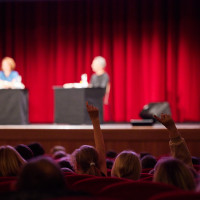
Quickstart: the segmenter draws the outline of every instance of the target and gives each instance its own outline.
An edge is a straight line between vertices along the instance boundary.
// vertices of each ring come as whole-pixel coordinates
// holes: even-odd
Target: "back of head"
[[[45,152],[41,144],[40,144],[36,142],[29,144],[28,146],[32,151],[34,155],[34,157],[35,157],[39,156],[44,155]]]
[[[105,58],[101,56],[98,56],[94,58],[93,61],[93,65],[98,65],[102,67],[103,68],[107,67],[106,66],[106,62]]]
[[[141,161],[142,167],[142,169],[153,168],[154,168],[157,162],[157,161],[154,156],[150,155],[145,155],[147,156],[142,157]]]
[[[88,174],[92,175],[101,176],[101,173],[99,169],[98,156],[98,154],[95,148],[91,146],[87,145],[83,145],[78,149],[75,150],[72,155],[73,162],[75,171],[78,173],[84,174]]]
[[[17,186],[20,191],[43,191],[41,192],[47,191],[51,192],[57,190],[61,190],[65,188],[65,183],[63,175],[59,167],[51,158],[43,157],[37,157],[37,158],[30,160],[30,162],[25,165],[22,170],[17,183]]]
[[[200,161],[198,157],[192,156],[192,161],[193,165],[199,165],[200,163]]]
[[[53,154],[58,151],[62,151],[66,152],[66,150],[64,146],[57,145],[53,147],[50,151],[51,154]]]
[[[0,149],[0,176],[16,176],[19,172],[21,168],[26,162],[16,150],[12,147],[8,145],[6,146],[1,146]]]
[[[116,158],[111,172],[111,176],[122,177],[122,178],[126,178],[134,180],[138,180],[140,176],[141,170],[141,164],[138,156],[135,152],[131,151],[122,151]]]
[[[110,150],[106,152],[106,157],[108,158],[112,158],[112,159],[116,158],[117,154],[118,153],[112,150]]]
[[[71,164],[68,160],[67,158],[60,158],[62,159],[58,160],[58,162],[57,162],[61,169],[62,168],[67,168],[73,171],[74,171],[74,170]]]
[[[22,144],[18,144],[20,145],[15,146],[15,148],[20,155],[26,160],[28,160],[32,158],[33,158],[33,153],[31,149],[26,145]]]
[[[60,151],[56,151],[53,155],[53,158],[56,159],[62,158],[67,156],[66,152],[61,150]]]
[[[16,66],[16,64],[13,58],[9,57],[4,57],[2,60],[2,64],[3,66],[3,62],[7,62],[11,68],[11,70],[14,70]]]
[[[193,190],[195,187],[195,183],[194,178],[189,168],[181,161],[177,159],[173,158],[164,158],[160,160],[159,160],[155,167],[154,179],[152,179],[156,182],[159,182],[173,185],[182,189],[187,190]]]

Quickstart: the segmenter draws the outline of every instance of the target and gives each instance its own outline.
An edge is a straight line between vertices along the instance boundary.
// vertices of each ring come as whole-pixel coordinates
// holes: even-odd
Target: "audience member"
[[[64,146],[57,145],[55,146],[52,148],[51,147],[50,153],[53,154],[58,151],[62,151],[66,152],[66,150]]]
[[[154,181],[164,182],[170,184],[172,184],[183,189],[188,190],[194,189],[195,185],[194,177],[191,171],[188,167],[190,167],[193,169],[192,159],[189,151],[185,142],[184,138],[181,137],[181,135],[177,129],[175,124],[173,120],[170,115],[166,114],[161,114],[161,118],[155,115],[154,117],[167,128],[169,135],[170,140],[169,144],[171,152],[173,158],[169,158],[162,160],[158,162],[155,168],[154,179]]]
[[[18,191],[17,194],[14,194],[14,199],[24,200],[27,199],[36,200],[49,199],[61,197],[72,196],[82,196],[87,194],[83,193],[80,193],[71,191],[67,188],[63,174],[59,167],[52,158],[45,156],[47,157],[41,156],[37,156],[39,157],[34,158],[27,163],[22,169],[18,179],[17,182],[16,186]]]
[[[99,112],[97,108],[87,103],[87,110],[88,112],[93,125],[94,131],[94,137],[95,147],[87,145],[85,145],[81,146],[78,150],[77,148],[72,155],[72,160],[74,167],[75,172],[79,174],[88,174],[100,176],[105,175],[106,177],[107,173],[106,162],[105,154],[106,156],[104,141],[100,126],[99,117]]]
[[[169,135],[169,140],[170,138],[169,144],[171,152],[172,157],[176,158],[183,161],[185,164],[191,167],[193,167],[191,155],[189,151],[186,143],[184,139],[184,138],[181,137],[181,135],[177,129],[175,124],[173,120],[170,115],[166,114],[161,114],[161,117],[154,115],[155,118],[167,128]]]
[[[0,176],[17,176],[21,168],[26,162],[16,150],[12,147],[8,145],[6,146],[1,146],[0,149]]]
[[[69,169],[69,171],[74,171],[73,167],[72,166],[67,157],[62,157],[64,158],[59,159],[57,162],[61,169],[65,171]]]
[[[57,190],[64,190],[65,188],[65,182],[64,177],[58,165],[49,157],[38,157],[31,160],[23,167],[21,172],[17,183],[17,187],[19,191],[30,191],[34,190],[44,192],[44,191],[49,192]]]
[[[145,155],[147,156],[142,157],[141,161],[142,169],[148,169],[152,168],[152,170],[155,166],[157,162],[156,158],[154,156],[150,155]]]
[[[22,144],[20,144],[14,147],[17,151],[25,160],[29,160],[29,159],[33,158],[33,153],[31,149],[26,145]]]
[[[106,158],[106,163],[107,169],[112,169],[114,162],[114,160],[109,158]]]
[[[27,146],[32,150],[34,157],[35,157],[39,156],[44,155],[45,152],[44,149],[40,143],[36,142],[32,143]]]
[[[114,150],[110,150],[106,152],[106,157],[108,158],[115,159],[117,155],[117,151],[116,153]]]
[[[67,155],[65,151],[59,150],[61,151],[57,151],[52,155],[53,159],[58,159],[63,157],[67,157]]]
[[[96,150],[93,146],[86,145],[82,145],[80,148],[75,150],[72,155],[72,159],[73,158],[75,159],[73,160],[75,172],[79,174],[88,174],[92,175],[101,176],[101,172],[100,170],[98,154]]]
[[[192,156],[192,161],[193,165],[200,165],[200,161],[198,157]]]
[[[150,153],[146,152],[140,152],[139,156],[140,154],[140,161],[144,156],[151,155]]]
[[[114,162],[111,172],[111,176],[119,177],[124,178],[130,179],[133,180],[138,180],[140,177],[141,169],[141,165],[140,160],[138,156],[135,152],[131,151],[121,151],[123,152],[119,153]]]
[[[173,158],[164,158],[159,160],[155,168],[154,176],[153,181],[155,182],[159,182],[173,185],[184,190],[194,190],[195,188],[195,182],[194,177],[188,166],[186,165],[180,160]]]

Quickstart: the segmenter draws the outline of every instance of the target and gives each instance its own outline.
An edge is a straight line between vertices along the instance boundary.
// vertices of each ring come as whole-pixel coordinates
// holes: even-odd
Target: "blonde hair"
[[[2,63],[6,61],[7,62],[8,62],[12,70],[14,70],[16,66],[16,64],[13,58],[9,57],[5,57],[2,59]]]
[[[75,169],[77,167],[77,170],[83,174],[87,174],[92,175],[101,176],[101,173],[99,168],[99,164],[98,162],[99,158],[98,154],[96,150],[93,146],[87,145],[82,145],[80,148],[75,150],[72,155],[72,161]],[[76,167],[75,166],[76,164]]]
[[[160,160],[159,160],[155,167],[155,171],[153,181],[155,182],[159,182],[173,185],[182,189],[187,190],[191,190],[195,189],[195,184],[194,177],[190,169],[181,161],[177,159],[173,158],[164,158]]]
[[[140,176],[141,170],[141,165],[140,160],[138,156],[135,152],[131,151],[122,151],[116,158],[113,165],[111,172],[111,176],[113,176],[130,179],[134,180],[138,180]]]
[[[19,172],[21,168],[26,162],[14,148],[8,145],[4,146],[1,146],[0,149],[0,176],[16,176]]]

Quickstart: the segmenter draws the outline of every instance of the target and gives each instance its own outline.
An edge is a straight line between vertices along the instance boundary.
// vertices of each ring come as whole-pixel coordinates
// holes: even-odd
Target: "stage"
[[[47,154],[54,145],[62,145],[66,147],[67,152],[71,153],[76,148],[84,144],[94,145],[92,125],[68,125],[46,124],[31,124],[27,125],[0,125],[0,145],[7,145],[28,144],[32,142],[38,142],[42,144]],[[127,149],[131,149],[137,152],[149,152],[156,156],[169,153],[168,141],[169,141],[167,132],[165,128],[160,124],[156,124],[152,126],[133,126],[130,124],[120,124],[115,123],[111,124],[102,124],[101,126],[104,137],[106,148],[106,150],[114,150],[118,152]],[[177,124],[177,126],[187,143],[192,155],[200,157],[199,144],[200,146],[200,123],[191,123],[189,124]]]

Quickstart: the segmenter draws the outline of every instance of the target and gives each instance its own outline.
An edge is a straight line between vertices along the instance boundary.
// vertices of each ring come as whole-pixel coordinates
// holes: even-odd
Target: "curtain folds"
[[[103,55],[107,61],[106,70],[110,76],[111,86],[109,105],[104,105],[104,120],[118,122],[128,121],[133,118],[139,118],[139,113],[143,106],[149,102],[166,101],[170,103],[173,117],[177,122],[192,121],[200,121],[200,55],[200,11],[200,1],[196,0],[99,0],[68,0],[66,1],[9,1],[0,3],[0,57],[11,56],[16,60],[17,66],[16,70],[22,75],[23,81],[29,90],[29,108],[30,122],[49,123],[53,122],[54,107],[53,86],[63,85],[64,83],[79,82],[82,73],[87,73],[89,78],[92,74],[91,63],[94,56]]]

